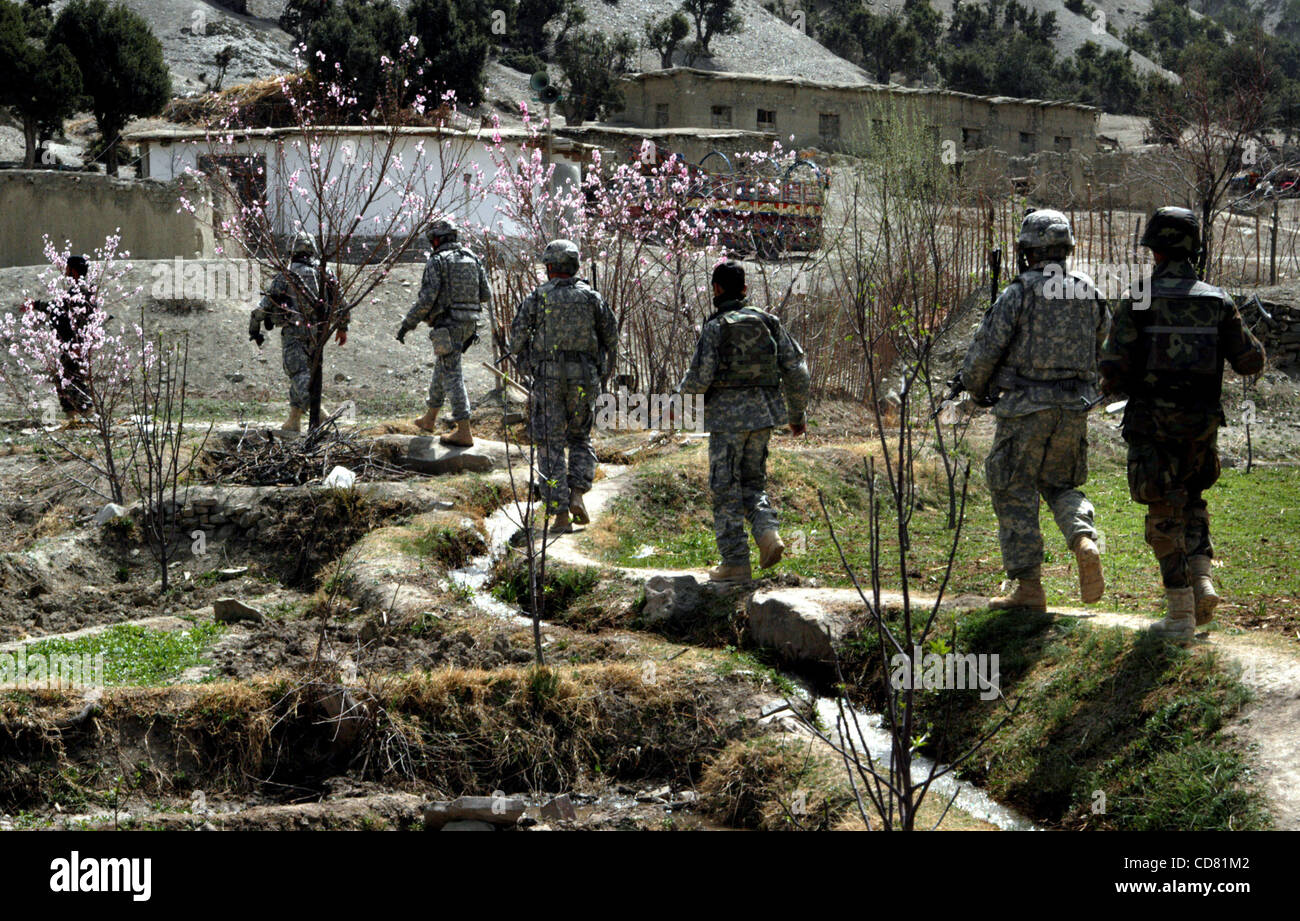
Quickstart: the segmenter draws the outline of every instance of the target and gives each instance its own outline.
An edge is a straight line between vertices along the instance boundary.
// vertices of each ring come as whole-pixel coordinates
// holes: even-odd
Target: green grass
[[[201,663],[203,653],[223,629],[218,624],[198,624],[186,630],[170,631],[155,630],[135,625],[116,625],[100,633],[73,639],[56,639],[34,642],[26,646],[27,654],[91,656],[103,655],[104,680],[107,685],[158,685],[176,677],[187,668]]]
[[[985,787],[996,800],[1013,805],[1039,823],[1058,828],[1231,830],[1268,828],[1269,820],[1239,744],[1221,731],[1250,697],[1231,669],[1222,667],[1212,652],[1189,652],[1132,631],[1095,628],[1078,619],[987,611],[942,616],[938,633],[957,654],[998,654],[999,686],[1006,700],[1018,706],[1008,724],[996,729],[1009,712],[1004,702],[980,700],[980,690],[919,690],[915,736],[926,738],[926,751],[941,761],[950,761],[998,729],[964,769],[964,777]],[[873,710],[883,710],[882,663],[873,630],[850,645],[843,664],[851,695]]]
[[[1260,611],[1294,611],[1300,584],[1300,468],[1282,467],[1243,472],[1228,469],[1208,495],[1216,557],[1226,564],[1215,571],[1226,604]],[[818,502],[818,489],[824,494],[835,533],[849,561],[860,574],[867,569],[869,538],[867,483],[861,457],[842,448],[797,452],[781,447],[769,457],[769,491],[788,550],[779,569],[835,586],[849,584]],[[702,447],[647,463],[636,485],[612,504],[607,542],[597,548],[607,560],[628,566],[697,568],[718,562],[712,530],[705,451]],[[1130,501],[1123,462],[1094,451],[1092,476],[1084,489],[1096,508],[1096,521],[1105,538],[1104,564],[1109,585],[1105,607],[1151,614],[1161,613],[1163,593],[1157,566],[1144,539],[1145,508]],[[985,486],[981,463],[974,463],[965,517],[948,593],[993,594],[1003,578],[996,522]],[[912,517],[911,585],[914,590],[931,593],[940,585],[954,533],[947,528],[947,497],[938,460],[918,465],[918,506]],[[1077,581],[1071,554],[1045,506],[1040,513],[1045,545],[1044,581],[1051,605],[1079,605]],[[882,560],[886,589],[899,585],[895,516],[886,508],[882,524]]]

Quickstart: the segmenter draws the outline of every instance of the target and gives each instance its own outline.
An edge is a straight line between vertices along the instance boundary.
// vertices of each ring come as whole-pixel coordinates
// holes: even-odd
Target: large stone
[[[650,578],[645,585],[645,604],[641,616],[647,625],[656,626],[683,622],[695,614],[704,602],[704,588],[696,577],[691,575],[669,576],[658,575]]]
[[[574,821],[577,817],[576,810],[568,794],[561,794],[542,806],[539,814],[545,819],[556,820]]]
[[[836,648],[853,627],[852,607],[846,596],[813,590],[787,589],[757,592],[750,598],[747,606],[750,639],[757,644],[771,649],[788,662],[823,664],[834,662]]]
[[[497,826],[480,820],[468,819],[466,820],[456,820],[450,821],[443,825],[440,830],[445,832],[458,831],[497,831]]]
[[[515,825],[524,812],[525,802],[522,798],[498,796],[463,796],[451,801],[432,801],[424,807],[424,826],[426,830],[442,830],[450,823],[462,821],[478,821],[494,826],[510,827]]]
[[[214,619],[220,623],[234,623],[240,621],[247,621],[257,623],[263,622],[264,618],[260,611],[234,598],[219,598],[214,603]]]
[[[386,435],[377,440],[394,451],[396,463],[403,468],[428,475],[456,474],[466,472],[485,472],[506,467],[506,446],[501,442],[477,438],[473,447],[459,447],[442,445],[436,437],[424,436]],[[511,453],[516,464],[525,463],[517,447],[511,447]]]

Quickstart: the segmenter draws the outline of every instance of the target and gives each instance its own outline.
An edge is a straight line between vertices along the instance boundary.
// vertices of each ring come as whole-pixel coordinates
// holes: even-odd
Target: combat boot
[[[781,560],[785,547],[778,532],[774,529],[764,532],[755,539],[760,551],[760,567],[766,569],[775,565]]]
[[[289,416],[287,420],[281,427],[281,431],[296,432],[301,432],[302,410],[297,407],[291,407]]]
[[[586,525],[590,523],[590,519],[583,500],[584,492],[571,491],[569,509],[573,522],[582,525]]]
[[[1075,555],[1078,567],[1078,575],[1082,600],[1086,604],[1092,604],[1101,599],[1105,590],[1105,584],[1100,557],[1100,551],[1093,539],[1085,535],[1077,535],[1071,547]]]
[[[548,533],[553,535],[571,533],[573,530],[569,509],[562,509],[554,518],[548,529]]]
[[[427,432],[434,432],[439,409],[430,407],[423,416],[413,420],[413,424],[418,428]]]
[[[1195,626],[1204,626],[1214,619],[1214,610],[1221,599],[1211,580],[1212,562],[1210,556],[1199,555],[1188,557],[1191,582],[1195,600]]]
[[[1195,596],[1192,587],[1166,589],[1167,611],[1164,619],[1152,625],[1148,630],[1150,634],[1184,646],[1191,642],[1195,634]]]
[[[709,570],[709,580],[716,582],[731,583],[748,582],[752,580],[752,572],[750,564],[747,560],[744,564],[729,564],[724,562],[717,567]]]
[[[473,446],[474,442],[470,428],[469,419],[456,420],[456,429],[449,433],[440,437],[440,442],[445,445],[451,446],[468,447]]]
[[[991,610],[1029,609],[1042,612],[1046,610],[1045,592],[1041,580],[1041,575],[1037,574],[1015,580],[1016,584],[1014,592],[991,598],[988,605]]]

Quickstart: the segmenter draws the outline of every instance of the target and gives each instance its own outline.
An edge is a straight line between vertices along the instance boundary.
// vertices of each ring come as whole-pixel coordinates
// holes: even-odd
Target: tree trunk
[[[323,356],[326,344],[323,339],[319,342],[314,341],[311,356],[311,377],[309,393],[309,422],[308,431],[314,430],[320,423],[323,386]]]
[[[34,118],[23,118],[23,127],[25,142],[24,169],[31,169],[35,167],[36,163],[37,124]]]

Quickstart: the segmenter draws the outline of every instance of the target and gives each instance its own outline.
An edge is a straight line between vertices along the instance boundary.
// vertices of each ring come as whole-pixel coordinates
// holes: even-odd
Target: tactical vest
[[[554,279],[540,286],[535,293],[540,305],[540,322],[532,341],[532,350],[542,359],[559,357],[557,353],[568,352],[584,353],[597,359],[601,358],[598,334],[598,313],[601,302],[598,294],[583,281],[574,279]]]
[[[774,317],[754,307],[744,306],[720,314],[715,319],[720,323],[720,337],[718,351],[718,368],[713,381],[714,386],[730,388],[758,387],[763,388],[778,387],[781,382]]]
[[[480,289],[480,262],[473,252],[461,246],[454,246],[437,254],[440,266],[441,280],[438,302],[438,306],[444,310],[462,314],[471,312],[477,314],[483,308],[479,299]]]
[[[310,320],[320,299],[320,269],[315,263],[296,261],[291,262],[289,273],[283,278],[289,304],[275,303],[272,309],[272,320],[276,326],[283,328],[305,324]]]
[[[1068,386],[1075,382],[1093,382],[1097,376],[1097,340],[1101,306],[1093,283],[1085,274],[1073,272],[1052,278],[1039,269],[1030,269],[1016,280],[1022,287],[1023,306],[1020,322],[998,376],[998,384],[1009,390],[1042,384]]]
[[[1220,344],[1219,330],[1227,298],[1221,289],[1193,278],[1179,277],[1157,277],[1152,279],[1151,305],[1145,310],[1135,310],[1133,314],[1141,336],[1139,354],[1145,355],[1145,371],[1132,396],[1218,410],[1225,357]]]

